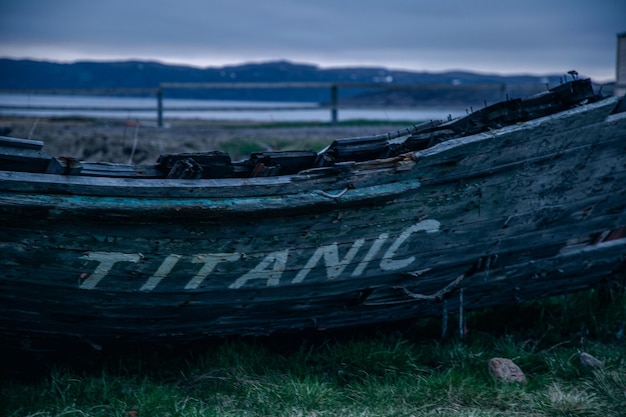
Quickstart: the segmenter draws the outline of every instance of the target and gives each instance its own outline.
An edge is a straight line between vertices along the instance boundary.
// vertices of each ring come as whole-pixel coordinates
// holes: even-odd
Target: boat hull
[[[427,149],[382,160],[340,164],[332,169],[315,169],[275,179],[167,180],[94,178],[0,171],[0,269],[0,334],[21,337],[67,337],[98,343],[114,340],[197,340],[209,336],[239,334],[260,335],[316,329],[328,329],[380,323],[519,302],[591,288],[624,274],[626,250],[626,119],[622,113],[611,115],[617,101],[610,99],[546,117],[474,135],[449,140]]]

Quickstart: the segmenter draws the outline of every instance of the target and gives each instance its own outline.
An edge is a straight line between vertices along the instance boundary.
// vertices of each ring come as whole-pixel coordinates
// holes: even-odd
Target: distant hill
[[[564,75],[537,76],[533,75],[505,76],[456,71],[439,73],[400,71],[381,68],[354,67],[325,69],[312,65],[280,61],[229,66],[201,68],[144,61],[56,63],[43,61],[0,59],[0,89],[91,89],[114,88],[156,88],[160,83],[169,82],[187,83],[212,82],[338,82],[404,84],[440,84],[451,85],[493,84],[495,88],[492,92],[442,91],[378,90],[339,89],[341,101],[372,101],[380,103],[412,104],[416,103],[459,104],[498,100],[503,92],[499,86],[507,84],[506,93],[514,97],[542,88],[545,84],[556,85]],[[305,101],[325,102],[329,100],[329,91],[325,89],[219,90],[166,90],[165,95],[172,97],[201,98],[239,100]]]

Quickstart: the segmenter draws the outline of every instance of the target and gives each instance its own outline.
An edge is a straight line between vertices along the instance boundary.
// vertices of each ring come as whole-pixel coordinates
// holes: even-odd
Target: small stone
[[[601,369],[604,367],[604,363],[600,360],[589,354],[585,352],[581,352],[579,356],[579,359],[581,364],[584,368],[591,369]]]
[[[511,360],[506,358],[491,358],[488,363],[488,368],[492,376],[497,380],[504,382],[508,382],[527,383],[526,378],[520,367]]]

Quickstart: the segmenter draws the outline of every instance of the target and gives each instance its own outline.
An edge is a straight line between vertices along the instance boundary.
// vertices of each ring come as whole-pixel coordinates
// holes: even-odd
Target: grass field
[[[53,352],[26,353],[6,350],[3,354],[4,377],[1,384],[0,415],[15,416],[394,416],[621,416],[626,408],[626,342],[622,337],[626,308],[623,283],[612,287],[512,306],[471,313],[468,318],[467,333],[462,337],[452,334],[441,337],[441,321],[436,318],[398,324],[391,327],[262,338],[235,338],[211,340],[201,344],[178,346],[110,346],[99,352],[80,347],[69,347]],[[527,384],[505,383],[494,380],[488,371],[487,362],[493,356],[513,359],[526,374]],[[603,361],[603,369],[587,369],[579,363],[579,354],[584,351]]]

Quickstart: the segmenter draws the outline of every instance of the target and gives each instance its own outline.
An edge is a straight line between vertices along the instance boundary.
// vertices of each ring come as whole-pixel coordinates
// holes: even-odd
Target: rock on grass
[[[526,378],[523,372],[518,365],[515,364],[512,360],[505,358],[500,358],[496,357],[489,360],[488,367],[490,373],[497,381],[514,383],[527,383]]]

